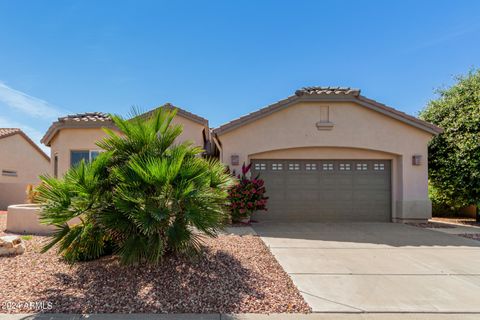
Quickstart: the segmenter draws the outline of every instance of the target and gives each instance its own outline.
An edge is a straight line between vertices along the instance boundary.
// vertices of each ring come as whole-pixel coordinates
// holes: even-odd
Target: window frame
[[[1,174],[2,176],[13,177],[18,177],[18,171],[16,170],[6,169],[2,169]]]
[[[87,163],[92,162],[99,154],[103,152],[103,150],[95,149],[71,149],[70,152],[70,168],[71,168],[79,163],[78,162],[74,164],[72,162],[72,153],[77,152],[81,152],[88,153],[88,158],[86,162]],[[92,157],[92,153],[97,153],[97,156],[94,158]],[[81,158],[84,160],[85,160],[85,158]]]

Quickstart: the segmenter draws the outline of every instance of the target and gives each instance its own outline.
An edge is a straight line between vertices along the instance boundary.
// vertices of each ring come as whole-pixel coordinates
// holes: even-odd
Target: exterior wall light
[[[238,165],[239,165],[239,155],[233,154],[235,155],[231,155],[231,165],[235,166]]]
[[[412,158],[412,165],[417,166],[418,166],[422,164],[422,155],[413,155]]]

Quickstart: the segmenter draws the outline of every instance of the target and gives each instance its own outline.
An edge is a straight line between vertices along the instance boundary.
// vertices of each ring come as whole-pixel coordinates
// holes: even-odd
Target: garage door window
[[[310,171],[317,170],[317,165],[314,163],[309,163],[305,164],[305,169],[306,171]]]
[[[272,170],[274,171],[278,171],[283,170],[283,164],[281,163],[273,163],[272,166]]]
[[[359,171],[364,171],[368,170],[368,166],[367,163],[357,163],[356,166],[356,170]]]
[[[255,167],[254,165],[255,170],[266,170],[266,164],[264,163],[255,163]]]
[[[334,170],[334,166],[333,163],[325,163],[322,165],[322,169],[325,171],[332,171]]]
[[[339,166],[339,170],[342,171],[350,171],[351,169],[351,165],[348,163],[340,163]]]
[[[385,169],[385,165],[382,163],[374,163],[374,170],[377,171],[384,171]]]
[[[300,170],[300,164],[298,163],[291,163],[288,165],[288,169],[292,171],[296,171]]]

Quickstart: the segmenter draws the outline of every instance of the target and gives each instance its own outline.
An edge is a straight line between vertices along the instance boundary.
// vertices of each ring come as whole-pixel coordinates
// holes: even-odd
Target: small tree
[[[439,97],[435,100],[429,102],[427,106],[419,115],[422,119],[437,125],[444,129],[444,132],[433,138],[429,145],[429,170],[430,184],[435,190],[435,201],[444,203],[457,209],[464,206],[473,205],[480,206],[480,70],[472,70],[465,76],[456,77],[457,83],[449,88],[438,90]]]
[[[142,262],[157,263],[168,253],[177,254],[197,252],[200,247],[200,233],[214,237],[228,217],[227,204],[228,189],[232,180],[221,163],[200,157],[203,150],[193,146],[188,142],[177,144],[173,143],[183,130],[180,126],[171,124],[176,113],[161,109],[147,119],[135,114],[133,119],[124,119],[118,116],[111,117],[123,134],[119,135],[111,130],[105,129],[109,136],[96,144],[105,151],[91,163],[83,163],[69,170],[63,179],[44,176],[42,185],[38,189],[38,200],[43,204],[42,221],[56,225],[59,229],[45,249],[49,249],[58,243],[58,249],[68,261],[91,260],[112,252],[119,255],[124,264],[133,264]]]

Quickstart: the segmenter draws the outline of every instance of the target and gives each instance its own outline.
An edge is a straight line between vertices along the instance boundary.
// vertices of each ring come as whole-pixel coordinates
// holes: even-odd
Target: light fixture
[[[422,155],[413,155],[412,158],[412,165],[418,166],[421,165],[422,161]]]

